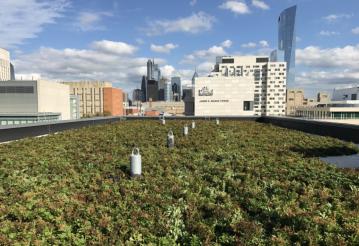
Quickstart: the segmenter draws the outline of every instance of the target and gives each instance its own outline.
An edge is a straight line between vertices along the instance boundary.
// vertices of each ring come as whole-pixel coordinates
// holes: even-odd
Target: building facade
[[[104,88],[112,88],[112,84],[108,82],[94,81],[83,81],[81,82],[62,82],[62,83],[70,86],[70,94],[73,95],[79,96],[80,101],[79,105],[81,118],[95,116],[104,115]]]
[[[155,64],[154,60],[150,60],[150,58],[147,62],[147,79],[150,80],[154,80],[159,81],[161,77],[161,72],[159,68],[158,64]]]
[[[296,110],[295,116],[310,119],[316,119],[323,120],[327,119],[336,120],[346,120],[359,119],[359,101],[348,101],[342,102],[336,101],[329,104],[323,107],[298,107]]]
[[[332,100],[335,101],[352,100],[359,100],[359,86],[355,87],[351,87],[347,88],[337,89],[334,90]]]
[[[104,115],[109,116],[120,116],[124,115],[123,98],[124,93],[121,89],[109,87],[105,87],[104,89],[103,87],[104,99]]]
[[[39,80],[25,80],[21,81],[17,80],[13,81],[4,81],[0,82],[0,120],[2,125],[21,124],[33,123],[46,121],[63,120],[71,120],[70,105],[70,99],[69,86],[58,83]]]
[[[181,77],[175,76],[177,77],[172,77],[171,80],[172,92],[172,96],[174,101],[180,101],[182,96],[182,90]]]
[[[323,105],[331,103],[330,102],[329,94],[322,92],[317,93],[317,97],[316,99],[312,98],[305,98],[304,91],[303,89],[288,89],[287,92],[287,102],[286,115],[291,116],[295,116],[298,108],[311,107],[315,107],[319,105]]]
[[[317,95],[317,102],[320,104],[326,104],[330,102],[330,98],[328,94],[328,93],[323,92],[319,92]]]
[[[276,54],[276,61],[283,61],[282,58],[284,58],[284,61],[287,62],[287,85],[289,86],[294,84],[295,80],[295,65],[296,43],[296,14],[297,6],[292,6],[292,7],[285,9],[280,15],[278,19],[278,50]]]
[[[11,73],[10,58],[10,54],[7,50],[3,49],[0,48],[0,81],[4,81],[11,80]]]
[[[146,112],[154,112],[154,111],[162,113],[165,115],[184,115],[185,107],[184,102],[176,102],[172,101],[170,102],[160,101],[156,101],[158,102],[147,102],[142,104],[142,109]]]
[[[142,98],[141,96],[141,101],[144,102],[148,100],[147,93],[147,78],[146,76],[142,76],[141,85],[141,90],[142,94],[141,92]]]
[[[147,83],[147,91],[148,101],[158,101],[159,92],[158,87],[158,81],[154,80],[148,80]]]
[[[172,91],[172,86],[171,81],[166,81],[164,89],[164,100],[167,102],[169,102],[173,100]]]
[[[200,116],[209,116],[232,115],[230,116],[271,115],[280,116],[285,115],[286,95],[286,62],[270,62],[268,57],[244,56],[224,56],[222,57],[217,57],[215,67],[208,77],[199,77],[195,78],[194,95],[194,114]]]
[[[134,102],[138,101],[142,101],[142,90],[140,89],[134,89],[132,95],[132,101]]]
[[[294,116],[295,115],[295,111],[297,107],[300,107],[304,105],[304,99],[305,101],[304,94],[304,90],[302,89],[288,89],[287,92],[286,111],[286,115],[290,116]]]

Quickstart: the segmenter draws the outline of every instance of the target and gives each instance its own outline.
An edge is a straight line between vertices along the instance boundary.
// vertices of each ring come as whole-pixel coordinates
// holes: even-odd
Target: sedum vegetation
[[[196,129],[190,129],[188,138],[182,136],[182,127],[190,121],[167,121],[165,126],[150,121],[128,121],[67,131],[46,137],[25,139],[0,146],[0,244],[46,245],[61,244],[83,245],[87,244],[106,245],[110,244],[121,245],[176,245],[286,245],[290,244],[313,245],[359,245],[359,174],[354,170],[341,170],[321,162],[317,156],[355,153],[359,151],[355,145],[330,138],[316,136],[259,123],[242,121],[222,121],[218,127],[213,121],[196,121]],[[139,146],[142,156],[143,174],[141,178],[131,179],[129,175],[129,156],[134,146]],[[170,128],[174,131],[176,148],[166,149],[166,136]]]

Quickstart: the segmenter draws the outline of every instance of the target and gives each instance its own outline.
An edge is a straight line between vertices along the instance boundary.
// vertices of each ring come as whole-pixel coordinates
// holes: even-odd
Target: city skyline
[[[2,11],[6,10],[1,18],[0,26],[3,33],[0,46],[9,50],[18,76],[41,74],[43,78],[57,80],[107,80],[128,91],[139,87],[142,75],[146,73],[146,60],[154,58],[164,75],[169,77],[179,75],[183,78],[184,83],[189,83],[196,67],[200,75],[208,74],[213,65],[214,57],[218,55],[268,55],[277,45],[277,21],[280,13],[285,9],[294,5],[298,5],[297,18],[297,80],[294,87],[304,88],[311,98],[317,91],[325,90],[331,92],[334,87],[358,83],[359,28],[358,16],[352,11],[359,5],[355,0],[341,4],[334,0],[328,1],[283,1],[279,3],[275,1],[219,1],[210,3],[203,1],[176,1],[169,3],[158,1],[154,6],[142,1],[108,1],[104,3],[97,1],[78,1],[63,0],[53,1],[41,1],[32,0],[27,2],[13,1],[5,1],[0,4]],[[43,18],[27,18],[26,12],[31,12]],[[24,10],[24,17],[18,22],[19,7]]]

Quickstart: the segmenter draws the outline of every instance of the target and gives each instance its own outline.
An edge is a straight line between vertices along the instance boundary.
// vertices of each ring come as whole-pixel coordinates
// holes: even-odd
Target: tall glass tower
[[[293,6],[284,10],[280,15],[278,22],[278,50],[284,52],[284,61],[287,62],[287,85],[293,85],[295,81],[295,61],[296,39],[296,32],[295,23],[297,6]]]

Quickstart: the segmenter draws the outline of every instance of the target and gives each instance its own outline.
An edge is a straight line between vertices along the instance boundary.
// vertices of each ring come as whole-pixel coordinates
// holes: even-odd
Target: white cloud
[[[227,54],[226,50],[225,49],[230,47],[232,45],[232,41],[230,40],[226,40],[221,43],[222,44],[212,46],[206,50],[197,50],[190,54],[185,56],[180,63],[185,64],[196,64],[200,63],[204,61],[214,63],[217,56],[222,56]]]
[[[351,69],[358,68],[359,70],[359,44],[355,46],[348,45],[342,48],[341,47],[328,49],[321,49],[320,47],[312,46],[307,47],[304,49],[297,49],[296,54],[296,59],[299,64],[303,64],[310,67],[333,68],[353,68]]]
[[[341,19],[349,19],[353,17],[353,14],[330,14],[330,15],[323,17],[323,19],[330,23],[332,23],[337,21]]]
[[[144,29],[147,35],[151,36],[164,34],[167,33],[182,32],[196,34],[194,33],[199,33],[205,31],[211,30],[214,22],[215,22],[215,18],[212,16],[204,12],[199,12],[191,15],[191,16],[179,18],[174,20],[157,20],[148,22],[148,26]]]
[[[270,9],[269,5],[267,5],[264,1],[258,0],[252,0],[252,5],[256,7],[261,9],[266,10]]]
[[[172,43],[168,43],[164,45],[159,45],[151,44],[150,49],[155,52],[162,53],[167,53],[167,54],[171,52],[174,49],[178,47],[178,45]]]
[[[161,73],[163,77],[168,78],[172,78],[170,77],[174,76],[175,72],[176,71],[174,67],[170,65],[167,65],[160,67]]]
[[[226,48],[230,48],[232,46],[233,42],[230,40],[226,40],[222,42],[221,45],[222,47]]]
[[[320,31],[319,35],[324,36],[335,36],[341,34],[339,32],[331,31],[322,31],[324,30]]]
[[[344,70],[340,71],[336,71],[334,74],[332,71],[318,70],[320,71],[315,71],[305,72],[299,73],[297,82],[305,84],[321,84],[321,86],[326,87],[335,87],[335,85],[347,84],[349,85],[354,83],[359,84],[359,71],[346,71]]]
[[[44,79],[59,81],[97,80],[103,80],[112,82],[126,90],[135,88],[139,86],[141,81],[141,76],[146,73],[146,63],[148,58],[135,56],[133,45],[122,42],[117,42],[105,40],[91,43],[87,49],[56,49],[47,47],[43,47],[31,53],[25,54],[19,54],[13,62],[16,68],[17,74],[21,74],[24,76],[28,74],[39,74]],[[161,66],[167,65],[164,60],[159,58],[155,58],[156,62]]]
[[[310,46],[303,49],[297,49],[297,53],[296,57],[297,63],[303,67],[304,72],[297,74],[296,83],[300,85],[319,85],[323,88],[333,88],[336,86],[343,84],[347,85],[359,82],[359,44],[353,46],[349,45],[344,47],[321,49],[320,47]]]
[[[248,42],[250,43],[242,44],[241,47],[244,48],[256,48],[257,46],[257,44],[253,42]]]
[[[192,6],[196,5],[197,1],[198,0],[191,0],[190,3],[191,7]]]
[[[259,41],[259,43],[262,48],[266,48],[270,46],[269,45],[268,41],[264,40],[260,40],[262,41]]]
[[[101,41],[96,41],[92,43],[91,47],[98,51],[110,54],[125,55],[130,55],[136,52],[137,48],[137,47],[134,46],[123,42],[116,42],[107,40],[103,40]]]
[[[355,34],[359,34],[359,26],[357,27],[352,29],[352,33]]]
[[[74,25],[82,31],[92,31],[105,30],[106,28],[105,26],[101,25],[101,24],[103,17],[107,17],[112,16],[112,14],[108,12],[80,12],[78,16]]]
[[[263,48],[268,48],[269,46],[269,45],[268,41],[264,40],[259,41],[258,43],[254,42],[249,42],[241,45],[242,48],[254,48],[258,47]]]
[[[56,19],[62,16],[62,14],[69,5],[69,1],[65,0],[53,0],[51,1],[47,0],[43,1],[37,0],[21,0],[17,1],[0,1],[0,47],[8,48],[23,43],[24,40],[31,38],[35,38],[43,29],[45,25],[55,23]]]
[[[191,81],[195,68],[200,76],[207,76],[213,69],[215,62],[217,56],[224,56],[228,54],[226,50],[232,46],[233,42],[230,40],[226,40],[217,45],[214,45],[204,50],[197,50],[189,54],[184,56],[184,57],[180,63],[183,64],[192,65],[194,70],[187,69],[177,71],[183,76],[185,80]]]
[[[241,1],[233,0],[228,0],[230,1],[226,1],[219,6],[219,8],[232,11],[234,13],[239,15],[242,14],[249,14],[250,12],[250,10],[248,6],[245,2]]]

